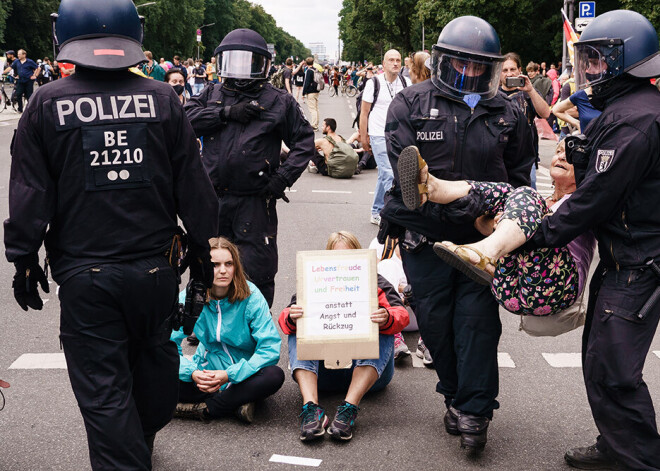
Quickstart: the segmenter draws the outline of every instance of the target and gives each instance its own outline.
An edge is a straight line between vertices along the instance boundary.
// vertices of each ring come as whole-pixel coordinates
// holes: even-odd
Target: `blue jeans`
[[[193,84],[193,94],[194,96],[198,95],[203,91],[205,84],[203,83],[197,83]]]
[[[537,171],[536,164],[535,162],[532,166],[530,174],[530,178],[531,182],[530,184],[531,188],[532,188],[536,190],[537,175],[536,174]]]
[[[369,136],[371,148],[378,167],[378,176],[371,213],[373,215],[379,215],[384,205],[384,198],[385,192],[391,188],[394,179],[392,167],[387,154],[386,141],[384,136]]]
[[[288,335],[288,346],[289,362],[292,373],[297,369],[301,369],[312,372],[318,376],[318,390],[328,392],[343,392],[347,391],[351,382],[353,371],[356,366],[371,366],[376,369],[379,378],[368,392],[382,391],[390,382],[394,373],[394,360],[393,355],[394,335],[380,335],[379,336],[379,359],[354,360],[350,369],[327,370],[319,360],[297,360],[297,340],[295,335]]]

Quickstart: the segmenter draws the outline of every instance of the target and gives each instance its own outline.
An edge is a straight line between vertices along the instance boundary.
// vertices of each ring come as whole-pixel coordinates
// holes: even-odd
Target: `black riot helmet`
[[[215,51],[217,71],[218,75],[226,79],[231,79],[241,88],[251,85],[256,80],[263,80],[268,77],[272,56],[263,37],[255,31],[248,29],[236,29],[227,34]]]
[[[489,99],[497,95],[500,79],[500,74],[504,58],[501,53],[500,41],[495,29],[486,21],[480,18],[472,16],[463,16],[450,21],[443,29],[439,36],[437,44],[433,45],[431,65],[432,69],[432,81],[442,94],[454,99],[462,100],[469,95],[478,95],[478,99]]]
[[[575,55],[575,81],[578,88],[593,87],[595,92],[610,85],[613,80],[625,74],[640,78],[651,78],[660,76],[660,57],[658,43],[658,36],[652,24],[641,14],[628,10],[616,10],[599,15],[586,27],[578,42],[574,43]]]
[[[53,22],[53,37],[55,45],[59,47],[57,61],[68,62],[81,66],[101,70],[123,70],[136,65],[146,60],[141,47],[143,36],[143,23],[132,0],[61,0],[58,13],[51,15]]]

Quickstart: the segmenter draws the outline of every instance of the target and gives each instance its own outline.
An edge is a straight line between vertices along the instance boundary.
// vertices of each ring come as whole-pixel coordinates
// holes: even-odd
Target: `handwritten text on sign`
[[[369,335],[370,327],[369,258],[358,259],[351,260],[306,260],[305,267],[306,278],[307,308],[305,313],[307,333],[312,336],[320,335],[325,336],[362,336]]]

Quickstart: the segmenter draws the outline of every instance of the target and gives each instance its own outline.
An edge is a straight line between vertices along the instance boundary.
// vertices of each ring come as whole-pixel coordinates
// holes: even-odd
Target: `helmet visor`
[[[462,99],[465,95],[476,94],[481,95],[484,100],[496,96],[499,84],[502,61],[467,55],[456,55],[435,49],[433,53],[435,66],[433,73],[434,84],[439,88],[455,98]]]
[[[607,40],[606,42],[592,41],[578,42],[574,44],[575,54],[575,80],[576,86],[580,89],[595,85],[602,83],[623,73],[623,43],[619,41]]]
[[[245,79],[266,79],[270,66],[270,62],[265,56],[245,50],[227,50],[219,53],[216,59],[217,64],[218,75],[224,78]]]

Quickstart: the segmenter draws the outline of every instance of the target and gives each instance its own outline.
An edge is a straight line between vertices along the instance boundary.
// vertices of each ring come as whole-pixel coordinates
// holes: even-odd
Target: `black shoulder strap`
[[[407,86],[407,81],[406,81],[404,76],[401,73],[399,76],[402,82],[403,86],[403,88],[406,88]]]
[[[374,96],[372,104],[372,109],[375,104],[378,97],[380,86],[380,84],[377,76],[372,77],[372,78],[374,85]]]

